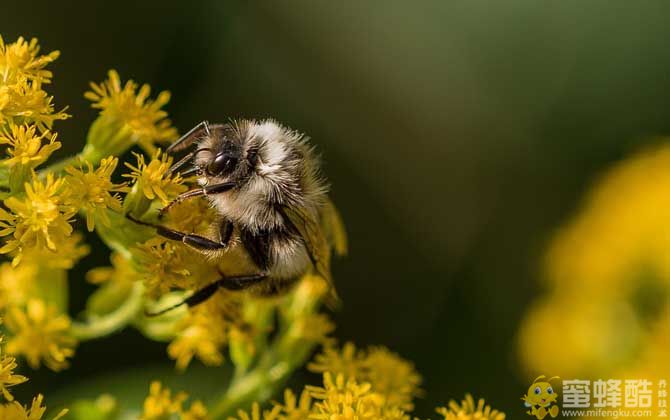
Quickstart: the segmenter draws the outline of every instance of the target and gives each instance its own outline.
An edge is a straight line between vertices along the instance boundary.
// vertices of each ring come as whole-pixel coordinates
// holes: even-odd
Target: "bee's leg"
[[[259,273],[254,275],[238,276],[224,277],[194,292],[191,296],[176,304],[160,311],[151,313],[144,314],[151,317],[160,315],[177,308],[185,304],[192,307],[204,302],[208,299],[220,288],[236,291],[242,290],[252,286],[267,278],[266,274]]]
[[[226,249],[228,246],[232,233],[232,228],[225,227],[225,231],[222,230],[221,242],[217,242],[199,235],[185,233],[163,226],[141,221],[135,218],[131,215],[127,213],[126,217],[138,224],[155,228],[157,230],[157,234],[171,240],[180,241],[198,250],[205,251],[212,251]],[[225,223],[232,225],[229,221]]]
[[[210,135],[209,124],[207,121],[202,121],[173,143],[166,149],[166,153],[170,154],[178,152],[190,146],[197,139],[198,135],[203,132],[209,136]]]
[[[210,185],[200,188],[190,190],[181,194],[176,197],[169,203],[159,211],[159,217],[163,215],[168,209],[186,199],[201,196],[203,195],[218,194],[226,192],[234,188],[237,184],[234,182],[225,182],[223,183]]]

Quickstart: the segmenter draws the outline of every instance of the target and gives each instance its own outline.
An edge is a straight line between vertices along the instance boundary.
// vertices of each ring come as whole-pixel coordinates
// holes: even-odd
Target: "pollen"
[[[31,299],[23,310],[17,307],[10,307],[7,312],[6,324],[9,331],[13,334],[7,343],[6,351],[10,354],[23,356],[29,365],[36,370],[43,362],[51,370],[58,371],[68,367],[68,359],[74,355],[74,348],[77,342],[69,335],[70,321],[68,316],[57,312],[55,307],[37,299]]]
[[[90,83],[91,90],[85,93],[85,97],[93,102],[92,107],[101,110],[102,116],[122,123],[132,131],[132,140],[149,153],[153,153],[155,149],[155,143],[168,143],[178,138],[178,133],[167,117],[167,112],[162,109],[170,100],[170,93],[166,91],[160,92],[155,100],[148,99],[152,90],[148,84],[139,85],[130,79],[123,85],[117,71],[111,69],[108,73],[108,79],[100,84]]]

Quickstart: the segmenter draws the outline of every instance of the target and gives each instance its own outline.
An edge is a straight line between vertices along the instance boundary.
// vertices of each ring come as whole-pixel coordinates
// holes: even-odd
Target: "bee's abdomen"
[[[280,228],[253,231],[249,229],[242,228],[240,232],[240,239],[250,257],[260,270],[267,272],[270,276],[279,279],[289,279],[299,277],[307,271],[311,262],[306,249],[300,237],[284,229]]]

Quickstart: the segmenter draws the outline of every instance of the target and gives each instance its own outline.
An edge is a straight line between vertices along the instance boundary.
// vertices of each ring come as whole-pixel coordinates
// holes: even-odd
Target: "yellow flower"
[[[53,174],[49,173],[44,184],[39,178],[35,177],[31,184],[25,184],[25,197],[21,199],[13,196],[3,201],[12,214],[0,209],[0,236],[6,236],[13,233],[13,238],[6,245],[0,249],[0,253],[7,253],[19,248],[47,248],[53,251],[72,233],[72,227],[69,223],[75,212],[72,208],[64,203],[63,190],[64,179],[54,179]]]
[[[59,51],[54,51],[46,55],[38,56],[40,49],[36,37],[27,42],[23,37],[19,37],[16,42],[10,44],[6,44],[0,35],[0,83],[9,84],[13,82],[18,75],[22,75],[33,80],[38,80],[46,83],[50,82],[52,75],[50,71],[44,69],[47,65],[56,60],[60,55]]]
[[[357,350],[354,344],[349,342],[344,345],[341,351],[331,345],[325,346],[323,352],[315,356],[314,361],[308,364],[308,369],[314,372],[324,373],[328,372],[361,382],[369,383],[373,392],[384,398],[384,405],[396,407],[409,412],[413,409],[413,399],[421,393],[419,386],[422,379],[415,369],[413,364],[384,347],[369,347],[367,351]]]
[[[355,345],[351,342],[346,342],[341,350],[334,346],[328,346],[324,347],[323,351],[315,356],[313,361],[308,364],[308,369],[313,372],[320,373],[330,372],[336,375],[342,375],[346,378],[350,379],[354,379],[362,375],[361,369],[363,363],[364,355],[358,352]]]
[[[42,88],[42,83],[49,83],[51,78],[51,72],[43,68],[58,57],[58,51],[38,57],[39,49],[36,38],[27,43],[23,38],[19,38],[16,43],[6,44],[0,37],[0,125],[7,123],[21,124],[33,121],[42,132],[50,128],[55,120],[64,119],[69,117],[64,110],[54,113],[53,100]]]
[[[46,131],[37,135],[35,125],[21,125],[9,124],[9,126],[4,128],[0,134],[0,144],[5,144],[10,146],[5,150],[10,157],[1,163],[11,167],[17,165],[21,165],[29,168],[33,168],[45,162],[51,155],[55,151],[61,147],[61,143],[56,140],[57,134]],[[46,138],[47,142],[43,143]]]
[[[460,404],[453,400],[450,401],[448,407],[440,407],[436,409],[437,413],[443,416],[445,420],[505,420],[505,414],[496,410],[485,404],[484,399],[479,399],[476,405],[473,398],[470,394],[466,394],[465,398]]]
[[[345,380],[343,375],[338,375],[333,379],[332,373],[326,372],[323,376],[323,387],[307,386],[305,388],[316,401],[313,412],[308,418],[318,420],[363,420],[367,419],[374,420],[383,419],[381,397],[371,392],[371,387],[369,383],[358,384],[354,379]]]
[[[122,184],[115,184],[110,180],[119,160],[115,157],[111,156],[102,160],[98,168],[94,170],[90,162],[86,161],[80,163],[79,169],[71,166],[64,170],[70,175],[65,179],[69,190],[69,202],[74,206],[83,210],[86,215],[86,223],[88,231],[93,231],[96,219],[105,226],[110,226],[110,221],[106,212],[107,208],[117,212],[122,212],[121,198],[110,193],[126,191],[126,186]]]
[[[123,283],[135,281],[135,271],[128,259],[124,258],[124,256],[118,253],[112,253],[110,260],[113,266],[109,267],[97,267],[89,271],[86,275],[86,279],[89,283],[96,284],[100,284],[108,282],[119,282]]]
[[[530,373],[539,368],[544,372],[552,371],[568,377],[610,375],[613,369],[625,369],[633,365],[647,346],[646,331],[660,320],[667,320],[668,302],[666,298],[670,285],[670,220],[666,215],[670,210],[670,145],[665,144],[646,149],[615,165],[604,173],[593,186],[575,216],[557,230],[546,251],[543,276],[548,288],[547,293],[531,306],[519,328],[518,340],[520,357]]]
[[[142,420],[169,420],[174,418],[174,415],[183,420],[204,420],[207,416],[207,411],[203,404],[199,401],[195,401],[187,411],[183,407],[183,403],[188,399],[188,395],[183,392],[178,393],[172,397],[170,390],[162,387],[161,382],[155,381],[150,384],[150,394],[145,400],[143,406],[143,412],[140,418]]]
[[[237,411],[237,417],[229,417],[228,420],[274,420],[283,419],[279,415],[280,407],[275,406],[270,410],[265,410],[261,411],[260,406],[257,402],[254,402],[251,407],[251,411],[247,413],[247,412],[241,409]]]
[[[85,92],[85,97],[93,102],[92,107],[101,110],[101,117],[119,122],[130,129],[131,135],[130,141],[136,143],[146,151],[152,154],[155,149],[154,143],[168,143],[178,137],[176,129],[172,127],[165,111],[160,109],[169,102],[170,94],[166,91],[160,92],[155,100],[148,99],[151,91],[150,86],[145,84],[138,89],[138,84],[131,80],[127,81],[123,87],[119,74],[114,70],[109,70],[108,79],[100,84],[90,83],[91,91]]]
[[[13,267],[10,263],[6,262],[0,265],[0,310],[4,310],[8,305],[23,305],[30,296],[34,295],[36,287],[35,277],[37,273],[38,267],[34,264],[22,264],[17,267]]]
[[[47,248],[32,248],[24,249],[20,257],[22,262],[24,261],[31,264],[50,269],[59,269],[68,270],[72,268],[80,259],[89,254],[91,248],[87,245],[82,243],[84,237],[78,232],[74,232],[73,234],[59,241],[58,248],[54,251]]]
[[[320,313],[309,313],[296,318],[292,322],[292,333],[296,335],[297,338],[314,342],[321,343],[325,342],[328,336],[335,328],[334,324],[327,315]]]
[[[310,393],[304,390],[301,393],[299,400],[296,396],[289,388],[284,391],[284,403],[282,404],[274,402],[274,406],[280,408],[280,418],[283,420],[303,420],[308,418],[312,411],[312,399]]]
[[[32,404],[30,408],[22,406],[22,405],[15,401],[7,404],[0,405],[0,418],[10,420],[41,420],[46,410],[46,407],[42,405],[43,400],[43,396],[40,394],[32,400]],[[51,420],[56,420],[64,416],[68,411],[67,409],[63,409]]]
[[[27,78],[20,76],[15,84],[11,85],[4,85],[0,84],[0,123],[8,123],[23,124],[29,122],[35,123],[41,131],[48,131],[52,126],[54,121],[67,119],[71,116],[66,114],[64,109],[54,113],[53,98],[43,90],[39,81],[30,82]]]
[[[218,295],[191,310],[188,316],[181,321],[178,327],[179,331],[168,347],[168,354],[171,358],[176,360],[177,369],[183,370],[187,367],[194,356],[207,365],[214,366],[222,365],[224,359],[221,350],[227,342],[232,328],[239,322],[239,302],[222,296]]]
[[[24,376],[14,374],[14,370],[16,369],[17,365],[15,358],[7,355],[2,355],[0,358],[0,391],[7,401],[13,401],[13,397],[9,391],[8,388],[18,384],[24,383],[29,379]]]
[[[24,356],[28,364],[34,369],[39,367],[42,362],[49,368],[55,371],[62,370],[68,366],[67,359],[73,356],[76,340],[69,335],[70,320],[67,315],[59,314],[54,306],[49,306],[40,300],[33,299],[28,301],[25,312],[17,307],[11,307],[7,313],[6,323],[9,331],[13,333],[7,344],[7,353]]]
[[[414,398],[420,394],[419,386],[421,382],[421,377],[416,371],[412,363],[402,358],[395,353],[384,347],[372,347],[368,349],[367,354],[363,362],[364,380],[370,383],[374,392],[384,396],[386,405],[398,407],[406,411],[411,411],[414,407],[412,402]]]
[[[160,296],[168,292],[173,288],[188,289],[192,289],[193,285],[194,279],[187,267],[185,250],[181,244],[170,242],[158,237],[155,237],[142,244],[138,245],[135,251],[139,264],[137,265],[138,273],[146,286],[148,295],[153,298]]]
[[[157,198],[165,205],[169,202],[169,197],[176,195],[186,189],[182,184],[183,180],[179,174],[172,175],[168,175],[167,172],[172,163],[172,158],[158,150],[150,162],[146,165],[144,155],[134,153],[137,160],[137,166],[133,166],[126,162],[125,165],[131,170],[131,174],[124,174],[123,176],[131,179],[133,183],[146,198],[150,200]]]

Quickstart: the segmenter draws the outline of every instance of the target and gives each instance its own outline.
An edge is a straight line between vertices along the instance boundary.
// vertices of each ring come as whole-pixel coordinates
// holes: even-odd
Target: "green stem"
[[[292,373],[306,362],[317,343],[300,340],[290,340],[291,330],[290,328],[279,335],[255,367],[243,375],[234,378],[227,390],[213,403],[210,412],[210,418],[214,420],[227,418],[235,415],[238,409],[247,408],[255,401],[263,402],[267,400],[277,393]]]
[[[127,325],[139,314],[142,309],[144,288],[141,282],[136,282],[133,287],[128,297],[121,306],[112,312],[103,316],[97,317],[92,319],[88,322],[83,323],[79,322],[73,322],[71,329],[72,333],[78,340],[83,341],[94,339],[111,334],[123,328]]]

